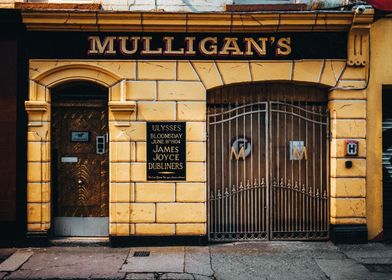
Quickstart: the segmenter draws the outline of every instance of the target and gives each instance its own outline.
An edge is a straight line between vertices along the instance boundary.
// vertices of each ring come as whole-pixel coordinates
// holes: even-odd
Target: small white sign
[[[61,162],[64,163],[77,163],[78,161],[78,157],[61,157]]]
[[[358,156],[358,141],[354,140],[346,140],[346,156]]]

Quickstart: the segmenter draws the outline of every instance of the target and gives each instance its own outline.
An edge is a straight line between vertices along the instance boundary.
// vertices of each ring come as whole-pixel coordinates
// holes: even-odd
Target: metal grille
[[[383,238],[386,240],[392,240],[392,118],[388,117],[384,117],[382,125],[383,135],[383,152],[382,156],[383,174],[383,224],[384,234]]]
[[[146,257],[150,256],[150,252],[148,251],[135,251],[133,255],[135,257]]]
[[[317,102],[260,101],[259,97],[246,94],[236,98],[224,97],[209,103],[208,179],[209,183],[209,237],[211,241],[228,241],[274,239],[328,239],[329,217],[328,163],[329,147],[327,136],[329,122],[325,104]]]

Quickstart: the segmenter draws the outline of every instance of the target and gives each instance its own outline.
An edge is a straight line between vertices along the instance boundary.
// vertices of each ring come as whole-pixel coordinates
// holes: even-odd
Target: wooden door
[[[109,185],[108,180],[108,128],[107,105],[106,100],[60,100],[52,104],[52,148],[53,172],[54,178],[53,182],[55,201],[54,210],[56,235],[72,236],[77,235],[88,236],[107,235]]]

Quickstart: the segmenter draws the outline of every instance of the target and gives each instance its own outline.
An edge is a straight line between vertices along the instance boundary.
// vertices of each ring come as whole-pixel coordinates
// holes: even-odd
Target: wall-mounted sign
[[[233,141],[233,142],[230,153],[230,160],[234,159],[233,158],[238,161],[240,159],[245,160],[245,158],[251,154],[251,151],[252,147],[251,143],[248,139],[244,138],[238,138]]]
[[[186,122],[147,122],[147,180],[186,180]]]
[[[304,141],[290,141],[290,160],[307,160],[307,149],[305,145],[304,146]]]
[[[71,141],[74,142],[88,142],[90,137],[90,133],[86,131],[72,131],[71,134]]]
[[[53,33],[43,32],[31,32],[26,36],[30,36],[28,40],[33,43],[28,45],[29,58],[78,59],[88,58],[117,59],[163,59],[228,60],[281,60],[304,59],[347,59],[347,32],[300,32],[266,33],[260,32],[246,33],[152,33],[130,32],[126,33],[70,32]]]
[[[345,156],[358,156],[358,146],[359,142],[356,140],[346,140],[345,143]]]

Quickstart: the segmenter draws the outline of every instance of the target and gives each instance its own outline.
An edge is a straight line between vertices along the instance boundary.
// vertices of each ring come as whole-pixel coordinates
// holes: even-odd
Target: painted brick
[[[349,119],[366,118],[366,102],[364,101],[329,101],[328,106],[332,116],[335,118],[344,118]]]
[[[197,73],[206,89],[210,89],[215,87],[222,86],[223,84],[220,74],[214,62],[192,62],[192,64]]]
[[[366,217],[366,199],[362,198],[332,198],[330,199],[331,203],[331,216],[336,218],[343,217],[353,218],[354,217]]]
[[[331,157],[345,157],[345,148],[346,144],[345,141],[351,139],[332,139],[331,142]],[[366,157],[366,140],[364,139],[352,139],[358,141],[358,157]]]
[[[131,181],[146,181],[146,163],[131,163]]]
[[[317,83],[319,82],[320,77],[323,65],[323,61],[321,60],[319,61],[302,61],[296,62],[294,63],[294,67],[293,80],[295,81],[299,81]]]
[[[129,100],[155,100],[156,98],[156,81],[127,81],[126,86],[126,99]]]
[[[174,102],[138,102],[137,109],[137,120],[159,121],[176,120],[176,103]]]
[[[196,223],[201,222],[206,222],[206,207],[205,203],[157,203],[157,222],[162,223],[181,223],[192,222]]]
[[[136,154],[135,149],[135,143],[133,142],[112,142],[110,143],[111,157],[111,162],[126,162],[135,161]]]
[[[27,166],[27,178],[28,182],[38,182],[45,181],[43,182],[49,181],[50,175],[50,163],[47,162],[43,163],[33,162],[35,163],[28,163]]]
[[[176,186],[176,201],[179,202],[205,202],[206,200],[206,191],[207,187],[205,183],[177,183]]]
[[[110,166],[110,181],[113,182],[129,182],[131,179],[131,167],[129,163],[111,163]]]
[[[206,233],[206,224],[202,223],[193,223],[191,224],[176,224],[176,235],[205,235]]]
[[[177,120],[192,121],[205,121],[206,119],[206,103],[204,102],[178,102],[177,105]]]
[[[28,142],[27,145],[27,158],[29,162],[33,162],[33,161],[37,162],[44,161],[49,161],[50,159],[50,147],[48,142]]]
[[[366,79],[367,77],[367,75],[368,67],[346,67],[341,79],[346,80],[357,80]]]
[[[224,61],[219,61],[218,63],[217,61],[217,66],[222,77],[224,84],[238,83],[245,82],[250,82],[251,80],[251,76],[249,63],[246,61],[242,62]]]
[[[342,158],[332,158],[331,161],[331,176],[334,177],[365,177],[366,175],[366,160],[364,159]],[[352,161],[352,167],[350,168],[346,168],[344,163],[348,160]]]
[[[360,224],[362,225],[367,223],[367,219],[365,218],[342,218],[330,217],[330,223],[335,225],[336,224],[346,224],[344,225],[351,224]]]
[[[169,82],[159,81],[158,84],[158,100],[175,100],[173,101],[180,100],[206,100],[206,90],[201,82],[180,82],[182,81]]]
[[[29,232],[40,231],[45,230],[44,225],[40,223],[28,223],[27,225],[27,229]]]
[[[146,123],[144,122],[131,122],[129,127],[118,127],[114,125],[109,125],[109,132],[111,137],[111,141],[115,140],[116,141],[146,141]]]
[[[28,209],[27,219],[29,223],[37,223],[41,222],[41,207],[42,207],[41,203],[27,203],[27,211]]]
[[[42,203],[41,206],[41,210],[42,218],[41,222],[44,223],[50,223],[51,221],[51,210],[50,203]]]
[[[174,235],[175,233],[175,225],[173,224],[157,224],[153,223],[155,224],[136,224],[136,235],[141,235],[148,236],[146,235],[157,236],[161,236]]]
[[[146,160],[146,142],[136,142],[136,161],[141,162],[145,162]]]
[[[292,62],[284,62],[278,61],[280,62],[250,62],[251,72],[254,81],[283,80],[291,80]]]
[[[111,203],[110,208],[110,216],[111,222],[116,223],[129,223],[130,215],[130,204],[128,203]]]
[[[350,90],[357,89],[362,89],[366,88],[367,84],[366,80],[341,80],[343,79],[339,80],[338,85],[339,88],[342,88]]]
[[[200,79],[199,78],[196,73],[189,61],[178,61],[177,64],[177,80],[182,81],[197,81]]]
[[[37,202],[35,203],[44,202],[49,202],[50,200],[50,184],[48,183],[28,183],[27,186],[27,202]]]
[[[206,123],[204,122],[187,122],[186,125],[186,140],[189,141],[205,141],[206,139]]]
[[[137,76],[138,80],[175,80],[176,76],[176,61],[137,61]]]
[[[345,120],[333,119],[335,120],[331,120],[331,127],[332,137],[335,138],[365,138],[366,136],[366,121],[364,120]]]
[[[332,100],[362,100],[366,99],[366,90],[334,90],[329,93],[329,99]]]
[[[134,201],[134,184],[132,183],[110,183],[110,202],[130,202]]]
[[[131,210],[131,220],[129,220],[133,223],[154,222],[155,222],[155,204],[151,203],[131,203],[130,212]]]
[[[187,162],[186,165],[186,179],[187,181],[196,182],[205,182],[206,180],[206,164],[201,162]]]
[[[364,178],[331,178],[331,196],[334,197],[366,197],[366,179]]]
[[[206,161],[206,142],[187,142],[186,145],[186,160],[189,161],[197,161],[201,162]]]
[[[130,225],[127,223],[117,223],[116,225],[115,223],[116,232],[116,236],[129,236],[130,232]]]
[[[136,201],[139,202],[175,202],[175,183],[136,183]]]

